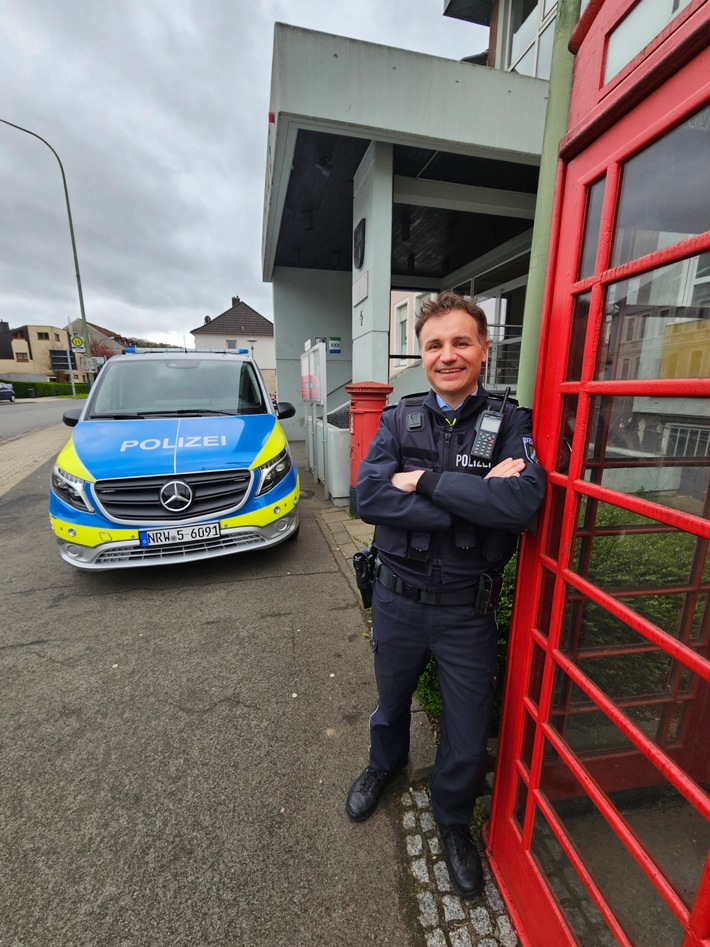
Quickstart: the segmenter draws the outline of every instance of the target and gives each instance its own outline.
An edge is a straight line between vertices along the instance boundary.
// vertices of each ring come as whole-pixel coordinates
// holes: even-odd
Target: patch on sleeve
[[[524,436],[522,439],[524,451],[526,456],[529,461],[534,463],[539,464],[539,460],[532,437]]]

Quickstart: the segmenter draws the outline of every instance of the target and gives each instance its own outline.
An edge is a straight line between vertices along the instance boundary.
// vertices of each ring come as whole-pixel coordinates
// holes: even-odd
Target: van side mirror
[[[77,407],[71,407],[66,409],[63,415],[63,423],[68,426],[73,427],[77,425],[83,408]]]
[[[291,403],[287,402],[278,402],[276,406],[277,410],[277,415],[279,419],[285,419],[293,417],[296,412],[295,406]]]

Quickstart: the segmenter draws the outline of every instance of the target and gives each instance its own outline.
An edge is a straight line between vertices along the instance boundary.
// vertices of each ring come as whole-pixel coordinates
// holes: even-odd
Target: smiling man
[[[358,474],[357,509],[362,520],[374,524],[378,559],[372,605],[372,646],[379,702],[370,719],[370,763],[349,789],[345,810],[353,821],[363,821],[373,813],[385,788],[406,766],[409,752],[411,699],[420,675],[432,654],[436,659],[443,710],[439,719],[440,741],[429,786],[451,881],[462,897],[474,897],[482,888],[482,865],[468,826],[489,764],[487,746],[497,675],[495,610],[502,582],[502,569],[515,550],[518,538],[542,503],[546,479],[534,452],[529,411],[488,395],[478,380],[489,346],[485,314],[473,301],[450,292],[425,301],[415,326],[430,393],[403,398],[398,405],[386,409]]]

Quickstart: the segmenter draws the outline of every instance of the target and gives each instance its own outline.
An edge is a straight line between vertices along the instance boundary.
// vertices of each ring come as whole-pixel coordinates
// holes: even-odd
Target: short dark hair
[[[460,309],[465,311],[473,318],[476,323],[479,336],[482,342],[488,339],[488,325],[486,315],[474,299],[462,296],[454,292],[446,291],[425,300],[422,304],[415,325],[415,332],[418,340],[421,331],[426,322],[432,317],[446,314],[455,309]]]

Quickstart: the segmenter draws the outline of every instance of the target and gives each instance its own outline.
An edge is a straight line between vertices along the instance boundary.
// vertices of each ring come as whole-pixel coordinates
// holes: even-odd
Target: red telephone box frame
[[[710,250],[710,226],[707,232],[612,268],[610,256],[623,162],[710,103],[710,2],[694,0],[608,85],[602,86],[603,64],[608,35],[634,5],[633,0],[591,0],[571,42],[577,56],[568,131],[560,150],[534,412],[536,448],[549,474],[550,489],[536,534],[524,537],[519,558],[518,589],[536,590],[517,597],[509,647],[509,663],[493,809],[487,835],[491,865],[526,947],[570,947],[580,944],[530,847],[537,817],[544,820],[617,944],[636,947],[611,909],[540,785],[551,764],[543,759],[546,745],[576,781],[574,792],[583,792],[594,804],[684,931],[683,947],[710,947],[710,856],[691,904],[686,904],[609,799],[606,791],[616,777],[627,787],[630,770],[622,753],[579,761],[550,719],[554,678],[559,671],[600,710],[632,746],[633,776],[639,786],[661,775],[710,823],[710,797],[700,783],[710,782],[707,730],[699,731],[697,720],[710,724],[710,702],[705,695],[687,694],[696,726],[685,724],[672,755],[637,729],[614,700],[600,690],[560,646],[566,606],[575,599],[595,603],[639,635],[639,640],[668,655],[706,684],[710,682],[708,581],[701,576],[710,538],[707,491],[702,517],[660,506],[639,496],[621,494],[603,485],[600,478],[583,479],[593,399],[629,396],[710,398],[710,379],[595,380],[597,346],[601,331],[603,296],[608,285]],[[696,602],[699,594],[705,595],[704,632],[697,641],[681,634],[675,639],[571,568],[574,539],[581,557],[599,531],[593,513],[600,502],[655,521],[657,531],[681,531],[695,537],[698,563],[690,586],[677,590]],[[606,178],[594,276],[577,279],[589,187]],[[589,316],[578,381],[565,378],[577,299],[589,294]],[[557,457],[564,435],[565,399],[576,399],[576,423],[567,464],[562,468]],[[667,696],[668,706],[683,700],[677,673]],[[591,526],[586,535],[579,518],[580,504],[585,504]],[[690,774],[688,761],[697,762],[700,749],[704,763]],[[601,453],[600,469],[611,465]]]

